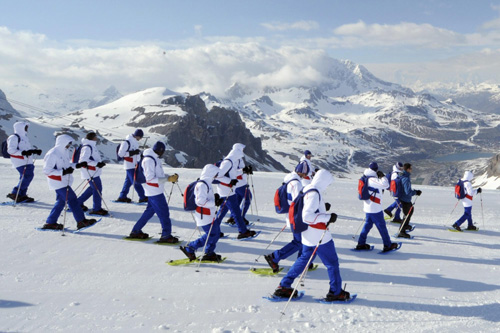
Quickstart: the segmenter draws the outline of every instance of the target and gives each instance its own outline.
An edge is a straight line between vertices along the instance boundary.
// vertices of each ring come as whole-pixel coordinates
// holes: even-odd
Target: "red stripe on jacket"
[[[326,230],[326,223],[316,223],[318,224],[308,225],[312,228],[323,230]]]
[[[145,183],[148,185],[154,187],[159,187],[159,184],[157,183]]]
[[[473,200],[473,197],[467,194],[466,193],[465,198],[466,198],[470,200]]]
[[[198,206],[196,208],[196,212],[200,213],[202,215],[210,215],[211,213],[210,209]]]
[[[381,202],[380,198],[374,196],[370,196],[370,200],[378,204],[382,203]]]
[[[24,156],[18,155],[10,155],[11,158],[22,159],[24,159]]]
[[[124,157],[124,160],[128,162],[133,163],[133,158],[131,157]]]
[[[50,178],[48,179],[52,179],[58,181],[62,181],[62,177],[60,176],[54,175],[50,175],[46,177]]]

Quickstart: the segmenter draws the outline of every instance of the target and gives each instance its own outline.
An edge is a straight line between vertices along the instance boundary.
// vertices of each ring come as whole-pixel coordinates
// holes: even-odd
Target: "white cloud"
[[[488,21],[482,24],[481,28],[487,30],[499,30],[500,28],[500,18],[496,18],[496,19]],[[498,11],[500,14],[500,6],[494,5],[491,6],[491,7],[494,11]]]
[[[277,31],[298,30],[307,31],[319,29],[319,24],[315,21],[306,21],[302,20],[300,21],[289,23],[281,22],[261,23],[261,27],[262,26],[267,29],[273,31]]]

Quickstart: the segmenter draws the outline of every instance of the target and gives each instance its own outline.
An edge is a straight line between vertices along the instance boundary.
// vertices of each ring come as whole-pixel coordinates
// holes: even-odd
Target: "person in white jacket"
[[[396,210],[392,222],[397,223],[402,223],[401,215],[402,205],[398,197],[393,197],[394,201],[394,202],[385,209],[384,211],[391,219],[393,216],[392,212],[395,208]],[[398,162],[393,166],[393,170],[391,173],[390,181],[396,180],[400,176],[403,171],[403,163],[399,162]],[[391,185],[391,183],[389,183],[389,188]]]
[[[7,138],[7,151],[10,155],[10,159],[13,166],[19,173],[19,183],[12,189],[11,193],[7,194],[7,197],[17,202],[32,202],[35,200],[27,195],[27,191],[30,184],[34,177],[34,160],[33,155],[41,155],[42,151],[39,149],[33,149],[28,137],[27,133],[29,125],[25,122],[21,121],[13,124],[14,133]]]
[[[368,179],[368,190],[370,194],[370,198],[363,201],[363,209],[365,213],[365,222],[362,230],[360,234],[356,248],[358,250],[370,250],[371,246],[366,243],[367,236],[374,224],[377,228],[382,238],[384,246],[383,251],[386,252],[397,248],[398,244],[391,241],[383,215],[381,202],[382,196],[382,190],[388,189],[389,185],[388,180],[383,172],[378,169],[378,165],[376,162],[372,162],[364,172],[364,174]]]
[[[274,292],[274,296],[285,298],[292,296],[293,288],[291,287],[294,279],[302,273],[310,259],[314,260],[316,253],[327,268],[329,279],[329,291],[325,299],[328,301],[344,301],[350,299],[350,294],[342,289],[342,280],[340,274],[339,262],[334,243],[330,233],[327,228],[330,223],[335,223],[337,216],[335,213],[328,213],[323,198],[324,193],[329,185],[333,182],[333,176],[329,171],[323,170],[319,170],[309,185],[305,186],[303,190],[304,196],[304,204],[302,214],[302,218],[304,223],[308,224],[308,228],[301,234],[303,247],[301,256],[295,262]],[[293,297],[297,297],[296,293]]]
[[[464,209],[464,213],[452,226],[455,230],[462,231],[460,225],[467,220],[468,224],[466,230],[477,230],[477,227],[473,226],[472,213],[473,197],[477,194],[482,192],[482,188],[473,189],[471,182],[474,176],[471,171],[465,171],[464,175],[462,179],[464,183],[465,198],[461,199]]]
[[[220,170],[216,165],[208,164],[203,169],[194,189],[194,194],[195,202],[197,207],[193,213],[197,226],[202,228],[205,233],[195,240],[191,242],[184,247],[180,247],[181,251],[191,260],[197,259],[195,253],[197,249],[202,248],[206,245],[205,252],[202,260],[219,262],[222,256],[215,254],[216,245],[220,237],[220,226],[214,222],[217,211],[217,207],[223,202],[218,194],[214,194],[212,187],[212,181],[217,177]]]
[[[242,216],[235,190],[238,180],[237,178],[241,171],[242,170],[238,170],[238,160],[244,157],[243,149],[245,148],[245,144],[237,143],[233,145],[232,149],[219,166],[220,171],[218,176],[216,179],[218,182],[217,187],[217,191],[224,203],[221,207],[215,222],[220,225],[228,210],[230,210],[234,215],[235,220],[239,233],[237,237],[239,239],[255,237],[256,232],[247,228]]]
[[[138,203],[147,202],[147,198],[145,195],[143,187],[136,179],[136,174],[138,162],[140,159],[139,141],[143,138],[144,132],[140,129],[136,129],[133,134],[129,134],[126,138],[120,145],[117,154],[120,157],[124,159],[124,168],[126,171],[126,178],[122,189],[117,200],[115,201],[120,202],[129,203],[133,200],[127,197],[131,186],[133,186],[139,197]]]
[[[89,132],[81,142],[82,145],[79,159],[79,163],[76,164],[76,168],[81,170],[81,178],[87,182],[89,186],[87,188],[77,199],[84,210],[88,210],[83,203],[92,196],[93,200],[93,207],[89,214],[94,215],[108,216],[108,211],[102,208],[102,182],[100,177],[102,173],[102,169],[107,163],[102,162],[100,153],[97,147],[97,134],[94,132]]]
[[[64,134],[56,137],[56,142],[54,147],[48,151],[44,158],[44,163],[43,172],[47,177],[48,185],[51,190],[55,190],[56,194],[56,201],[42,229],[62,230],[64,225],[56,223],[59,217],[66,204],[70,207],[77,224],[78,229],[89,226],[95,223],[96,219],[86,219],[83,211],[72,188],[73,178],[72,174],[74,170],[71,166],[68,149],[71,145],[73,140],[69,135]]]
[[[301,180],[303,187],[310,184],[314,175],[313,168],[311,162],[312,154],[310,150],[305,150],[304,153],[295,169],[295,172],[301,176]]]
[[[141,164],[146,181],[142,185],[148,198],[148,203],[144,212],[134,226],[129,236],[132,239],[146,239],[150,236],[146,233],[142,232],[142,229],[155,213],[160,221],[162,228],[161,238],[156,242],[160,244],[162,243],[175,244],[179,243],[179,238],[172,236],[172,227],[169,213],[169,209],[166,198],[164,194],[164,184],[166,181],[175,182],[179,179],[177,174],[167,176],[164,172],[160,158],[164,154],[166,147],[163,142],[159,141],[154,144],[153,148],[149,148],[144,151],[143,158]]]

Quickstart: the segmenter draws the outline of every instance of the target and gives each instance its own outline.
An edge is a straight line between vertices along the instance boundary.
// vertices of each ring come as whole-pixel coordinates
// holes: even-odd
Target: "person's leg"
[[[133,173],[134,169],[127,169],[126,171],[126,175],[124,183],[121,191],[118,198],[121,199],[123,199],[127,198],[131,185],[132,187],[133,179]],[[131,176],[132,174],[132,178]]]
[[[236,195],[232,195],[227,198],[226,204],[231,212],[234,213],[234,218],[236,225],[237,223],[239,233],[243,233],[247,231],[249,229],[247,229],[244,221],[241,215],[241,211],[239,207],[238,200]]]
[[[55,191],[56,193],[56,201],[50,213],[46,220],[47,225],[48,224],[56,224],[59,217],[64,208],[65,204],[66,194],[66,188],[62,188]]]
[[[310,258],[314,251],[315,247],[310,247],[303,245],[302,254],[295,262],[290,269],[284,278],[280,281],[280,286],[290,288],[295,278],[299,276],[304,270]]]
[[[387,228],[386,223],[384,219],[382,211],[378,213],[374,213],[372,217],[372,220],[377,228],[381,236],[384,246],[388,247],[392,244]]]
[[[20,184],[19,197],[23,197],[27,195],[27,192],[28,188],[34,177],[34,166],[33,164],[29,164],[25,166],[24,177],[22,177],[22,180]],[[24,169],[24,165],[23,167],[19,167]]]
[[[142,215],[139,219],[134,226],[132,230],[132,233],[136,233],[140,232],[145,225],[151,218],[154,214],[155,212],[153,207],[149,200],[146,208]]]
[[[330,293],[331,291],[334,295],[338,295],[342,291],[342,279],[340,273],[339,262],[335,247],[333,240],[330,241],[324,244],[319,246],[317,252],[319,257],[325,266],[326,266],[329,277]]]
[[[273,252],[273,260],[275,263],[279,263],[279,261],[287,258],[300,250],[302,246],[301,239],[301,235],[299,234],[292,233],[293,237],[292,241],[290,242],[280,249]]]
[[[68,186],[68,206],[69,206],[76,221],[77,222],[83,221],[85,219],[85,215],[81,207],[78,202],[78,199],[75,193],[70,186],[69,188]]]
[[[93,211],[97,211],[101,210],[102,206],[102,197],[101,199],[102,193],[102,185],[101,178],[99,177],[95,177],[90,181],[91,189],[92,187],[93,205]]]
[[[149,197],[148,206],[150,201],[154,210],[160,221],[162,227],[162,231],[161,238],[167,238],[171,236],[172,228],[171,220],[169,214],[169,208],[164,194],[160,194],[155,196]]]
[[[360,245],[362,245],[366,244],[367,235],[373,226],[373,222],[371,216],[371,214],[367,213],[365,213],[365,222],[362,230],[360,234],[358,240],[358,244]]]

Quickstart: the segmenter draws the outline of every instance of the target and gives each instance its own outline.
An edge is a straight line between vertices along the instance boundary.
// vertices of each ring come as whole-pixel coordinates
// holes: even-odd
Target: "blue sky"
[[[145,68],[156,61],[143,55],[164,51],[169,61],[200,61],[193,54],[205,47],[201,60],[205,59],[207,51],[231,58],[231,63],[264,48],[262,58],[267,59],[272,51],[277,50],[277,57],[283,57],[283,48],[321,51],[336,59],[348,59],[363,65],[383,79],[406,84],[416,81],[433,81],[442,77],[444,81],[465,80],[492,80],[499,71],[497,58],[500,47],[500,1],[429,0],[417,1],[398,0],[332,1],[321,0],[297,1],[238,1],[158,1],[101,1],[6,1],[0,0],[3,15],[0,24],[0,62],[16,64],[13,69],[0,68],[0,85],[11,85],[15,77],[25,77],[37,81],[48,75],[47,85],[55,85],[70,69],[74,81],[81,77],[82,85],[96,79],[96,61],[105,69],[107,82],[101,77],[99,82],[103,85],[125,79],[119,67],[142,67],[140,74],[155,72],[154,66]],[[123,85],[122,90],[137,90],[148,83],[144,77],[137,85]],[[470,67],[461,67],[472,63],[480,68],[479,73],[470,73]],[[450,68],[441,75],[436,72],[445,62]],[[462,70],[468,73],[458,77],[455,73]],[[178,85],[187,89],[191,82]],[[205,86],[201,83],[193,89],[200,89]],[[242,52],[250,44],[249,52]],[[137,64],[132,60],[132,56],[137,58]]]

